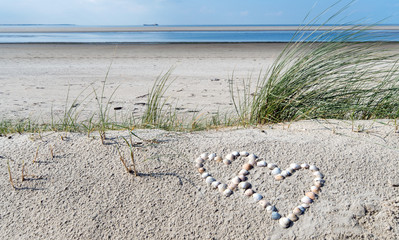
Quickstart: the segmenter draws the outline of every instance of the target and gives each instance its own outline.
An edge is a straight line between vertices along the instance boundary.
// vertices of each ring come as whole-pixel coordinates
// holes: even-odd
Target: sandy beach
[[[104,146],[100,140],[98,134],[45,132],[40,134],[12,134],[0,137],[0,239],[297,239],[399,239],[399,181],[398,174],[399,142],[397,125],[391,120],[358,121],[328,120],[309,120],[245,128],[238,127],[196,132],[171,132],[160,130],[134,130],[134,151],[139,176],[127,173],[120,160],[117,147],[128,160],[129,149],[121,137],[128,137],[128,131],[108,131]],[[105,92],[106,99],[117,89],[111,103],[111,115],[141,115],[147,100],[147,94],[158,76],[172,68],[171,84],[165,96],[172,106],[178,108],[179,113],[189,116],[195,113],[210,115],[220,111],[233,112],[228,83],[232,79],[238,82],[250,79],[255,83],[260,71],[267,69],[286,44],[251,44],[0,44],[0,67],[1,71],[0,108],[1,119],[29,119],[48,122],[53,114],[58,117],[63,113],[69,89],[69,104],[83,91],[79,99],[84,100],[80,108],[82,119],[98,111],[92,90],[100,91],[108,70]],[[259,156],[258,160],[276,164],[282,169],[288,168],[291,163],[307,163],[318,167],[326,182],[317,198],[290,228],[284,230],[258,203],[236,191],[229,197],[224,196],[205,182],[195,165],[195,160],[204,152],[225,156],[233,151],[247,151]],[[260,193],[285,216],[300,202],[305,193],[309,191],[314,177],[309,170],[303,169],[282,181],[276,181],[267,168],[254,168],[247,177],[255,191]],[[248,160],[239,157],[229,166],[213,161],[206,161],[204,166],[219,182],[228,183]],[[398,44],[382,44],[383,49],[398,51]],[[10,168],[15,189],[11,185],[7,161]]]

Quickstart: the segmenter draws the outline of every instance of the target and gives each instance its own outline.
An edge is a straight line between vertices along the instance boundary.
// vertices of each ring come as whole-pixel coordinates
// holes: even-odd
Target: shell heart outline
[[[225,197],[230,197],[239,188],[245,196],[251,197],[261,206],[271,213],[271,218],[274,220],[279,220],[280,227],[287,228],[292,226],[295,222],[299,220],[299,216],[304,214],[313,202],[317,199],[320,192],[325,183],[324,176],[316,166],[305,163],[300,165],[295,163],[290,164],[290,167],[285,170],[280,169],[277,164],[272,163],[268,163],[264,160],[259,161],[259,159],[255,154],[251,154],[245,151],[240,152],[234,151],[223,158],[214,153],[202,153],[195,161],[199,172],[206,183],[214,189],[218,189]],[[264,198],[261,194],[256,192],[252,189],[252,185],[248,180],[248,176],[253,168],[267,168],[272,171],[272,174],[277,181],[281,181],[288,177],[293,175],[296,171],[303,170],[310,170],[314,176],[313,184],[310,189],[301,200],[302,203],[293,209],[292,213],[289,213],[286,217],[282,217],[278,211],[278,209]],[[204,167],[205,161],[213,161],[222,162],[227,165],[229,165],[239,157],[246,157],[249,162],[244,163],[238,175],[229,180],[230,184],[223,183],[215,179]]]

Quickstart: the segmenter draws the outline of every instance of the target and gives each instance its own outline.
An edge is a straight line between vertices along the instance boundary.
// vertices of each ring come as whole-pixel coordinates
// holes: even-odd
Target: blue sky
[[[59,24],[63,23],[83,25],[141,25],[145,23],[157,23],[161,25],[241,24],[300,24],[310,10],[313,17],[336,2],[336,0],[228,0],[0,0],[0,24]],[[345,17],[344,21],[336,18],[335,22],[348,23],[353,22],[374,23],[387,18],[383,23],[390,24],[399,24],[399,0],[357,0],[351,6],[341,17]],[[345,5],[349,0],[340,2],[339,6]],[[331,15],[335,10],[331,10],[326,16]]]

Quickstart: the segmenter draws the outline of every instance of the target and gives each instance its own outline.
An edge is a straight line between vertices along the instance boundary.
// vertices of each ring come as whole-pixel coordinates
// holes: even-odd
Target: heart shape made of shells
[[[218,189],[224,196],[229,197],[239,188],[245,196],[251,197],[261,206],[266,209],[267,212],[271,213],[271,218],[274,220],[279,220],[279,224],[284,228],[292,226],[294,222],[298,220],[300,215],[304,214],[305,212],[317,198],[325,182],[323,175],[316,166],[305,163],[300,165],[295,163],[290,164],[289,168],[285,170],[281,170],[276,164],[270,163],[260,159],[254,154],[243,151],[244,152],[233,152],[225,156],[225,158],[218,156],[214,153],[209,154],[205,153],[201,154],[195,161],[199,172],[208,185],[215,189]],[[254,191],[247,177],[252,169],[256,167],[260,167],[267,168],[272,171],[272,174],[276,180],[280,181],[291,176],[298,170],[307,170],[311,171],[314,177],[313,184],[310,189],[301,200],[301,204],[294,208],[292,212],[285,217],[282,217],[275,206],[268,202],[261,194]],[[237,176],[231,179],[228,184],[226,184],[216,180],[204,167],[205,161],[213,161],[222,162],[227,165],[229,165],[239,157],[246,157],[249,161],[243,165]]]

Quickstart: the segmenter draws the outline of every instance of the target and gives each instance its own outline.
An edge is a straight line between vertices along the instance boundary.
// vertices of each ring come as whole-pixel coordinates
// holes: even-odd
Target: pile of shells
[[[271,214],[271,219],[275,220],[279,220],[279,224],[284,228],[292,226],[294,222],[298,221],[300,215],[303,215],[310,206],[317,198],[325,182],[323,175],[316,166],[305,163],[300,165],[295,163],[290,164],[289,168],[282,170],[275,163],[268,163],[264,160],[260,160],[255,154],[251,154],[245,151],[240,152],[234,151],[223,158],[214,153],[203,153],[195,160],[198,170],[202,177],[208,185],[217,190],[226,197],[230,197],[236,191],[242,192],[245,196],[250,197],[268,212]],[[259,193],[252,189],[252,186],[247,177],[252,169],[258,167],[269,169],[275,180],[280,181],[293,175],[296,171],[303,170],[309,170],[314,177],[313,184],[308,192],[300,200],[301,203],[296,207],[286,217],[282,217],[275,206],[268,201]],[[222,162],[227,165],[229,165],[239,157],[245,157],[249,161],[243,165],[237,176],[231,179],[229,185],[228,185],[217,180],[204,168],[205,161],[211,161]]]

